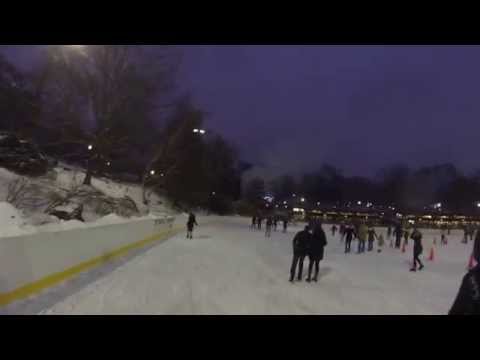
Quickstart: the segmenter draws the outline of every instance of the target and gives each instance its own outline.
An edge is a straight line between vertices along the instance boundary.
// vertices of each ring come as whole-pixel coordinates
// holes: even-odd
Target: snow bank
[[[34,185],[35,197],[41,200],[41,206],[20,206],[21,211],[6,203],[9,184],[22,177],[6,169],[0,167],[0,202],[4,202],[0,210],[1,223],[0,236],[13,236],[48,231],[58,231],[79,228],[85,228],[102,225],[119,224],[139,220],[170,216],[175,213],[155,194],[149,194],[150,206],[143,205],[143,193],[141,184],[125,183],[116,182],[110,179],[93,177],[91,188],[82,185],[85,174],[83,169],[60,163],[58,166],[44,176],[33,178],[28,178],[28,185]],[[139,211],[138,217],[124,218],[112,214],[102,217],[98,207],[102,200],[95,202],[89,203],[84,207],[83,216],[86,222],[72,221],[62,221],[55,217],[44,213],[46,207],[52,194],[56,196],[64,196],[68,191],[78,188],[87,192],[86,198],[91,191],[94,197],[96,191],[108,198],[119,199],[127,196],[134,201]],[[71,199],[69,203],[54,208],[58,210],[70,212],[77,207],[79,203],[83,203],[83,197]]]
[[[18,235],[32,233],[33,229],[27,225],[22,213],[10,204],[5,202],[0,202],[0,237],[16,236]]]

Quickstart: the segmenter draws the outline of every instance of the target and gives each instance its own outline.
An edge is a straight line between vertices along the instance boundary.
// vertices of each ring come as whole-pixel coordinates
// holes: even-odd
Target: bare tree
[[[156,47],[120,45],[95,45],[93,46],[50,46],[45,64],[40,72],[39,81],[44,93],[48,96],[51,112],[60,121],[68,134],[57,135],[59,147],[67,143],[81,146],[80,152],[88,148],[86,169],[85,184],[90,184],[94,167],[109,157],[112,152],[124,146],[128,146],[134,134],[140,136],[149,136],[148,124],[168,103],[167,93],[172,87],[178,58],[173,48],[164,46]]]

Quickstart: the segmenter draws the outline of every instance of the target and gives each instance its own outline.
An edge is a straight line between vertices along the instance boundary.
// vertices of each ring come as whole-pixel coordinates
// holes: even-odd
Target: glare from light
[[[360,205],[363,203],[360,201],[358,201],[357,204]]]
[[[216,195],[216,192],[212,192],[212,195]]]
[[[110,166],[111,164],[111,162],[107,162],[107,166]]]
[[[199,129],[195,129],[197,128],[193,129],[193,131],[194,133],[198,133],[199,131]]]
[[[93,145],[88,145],[88,149],[90,152],[93,148]]]
[[[205,130],[201,129],[199,130],[200,134],[204,134],[207,132]]]
[[[152,176],[155,175],[155,170],[151,170],[150,172],[150,176],[151,174]]]
[[[301,198],[301,202],[305,202],[305,198]]]

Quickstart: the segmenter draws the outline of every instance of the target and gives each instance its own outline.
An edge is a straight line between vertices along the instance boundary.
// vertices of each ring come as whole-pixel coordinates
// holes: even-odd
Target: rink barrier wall
[[[28,297],[60,283],[80,273],[125,255],[131,251],[168,238],[179,232],[183,227],[174,226],[175,218],[136,220],[127,223],[92,227],[87,229],[76,229],[61,231],[40,233],[4,238],[0,238],[0,307]]]

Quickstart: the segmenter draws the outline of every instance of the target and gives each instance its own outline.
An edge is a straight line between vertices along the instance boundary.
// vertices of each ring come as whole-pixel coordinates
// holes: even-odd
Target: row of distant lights
[[[194,130],[193,128],[193,133],[197,133],[202,134],[202,135],[206,133],[206,131],[202,129],[199,129],[195,128]]]

